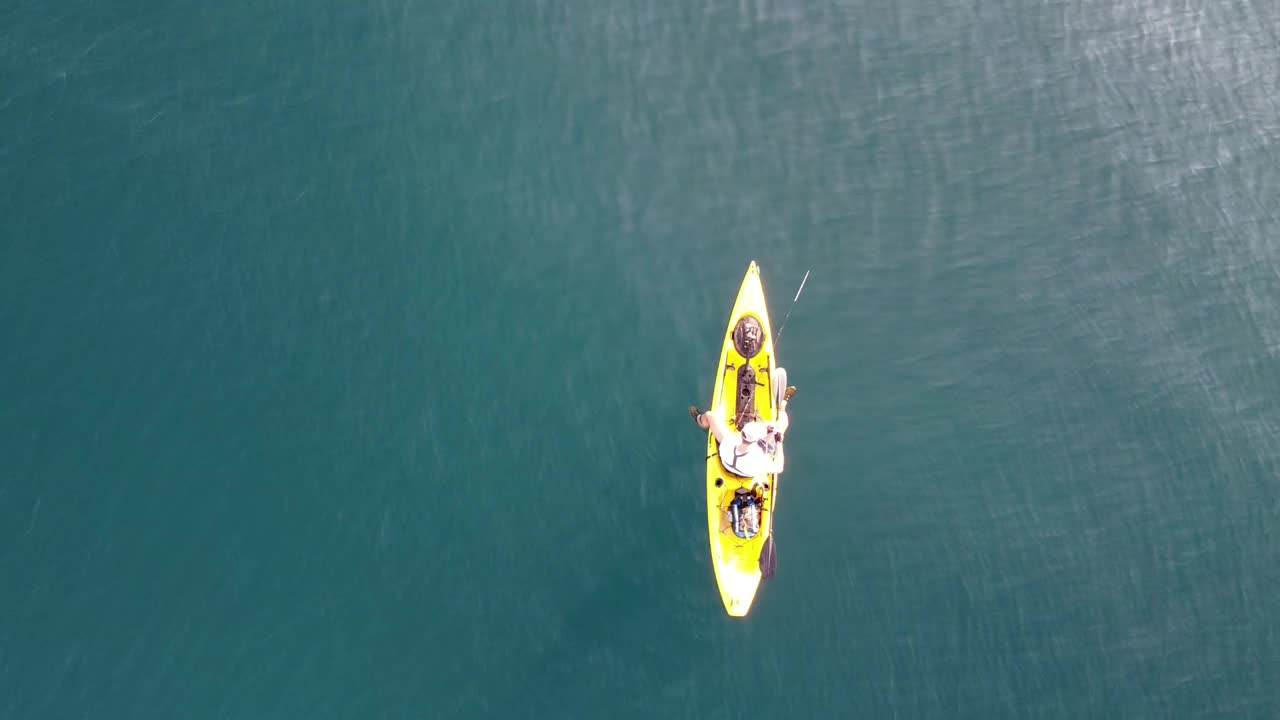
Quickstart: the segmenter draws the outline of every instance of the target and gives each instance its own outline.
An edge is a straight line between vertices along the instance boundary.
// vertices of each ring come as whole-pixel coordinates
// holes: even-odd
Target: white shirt
[[[724,439],[720,446],[719,451],[722,462],[729,471],[744,477],[754,477],[774,471],[774,462],[759,442],[753,442],[745,452],[738,449],[743,442],[741,434],[736,433]],[[743,427],[744,431],[750,428],[756,431],[757,435],[764,436],[766,427],[761,423],[752,422]]]

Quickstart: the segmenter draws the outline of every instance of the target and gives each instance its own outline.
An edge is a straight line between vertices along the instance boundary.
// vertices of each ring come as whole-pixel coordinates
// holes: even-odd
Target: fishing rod
[[[810,270],[807,270],[797,292],[780,328],[774,339],[774,344],[775,350],[780,341],[784,329],[801,294],[810,274]]]

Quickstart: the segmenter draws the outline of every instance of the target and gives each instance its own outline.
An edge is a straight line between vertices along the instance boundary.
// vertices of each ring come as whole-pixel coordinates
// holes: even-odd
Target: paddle
[[[774,496],[771,510],[773,517],[771,518],[769,534],[764,543],[759,558],[759,565],[763,579],[770,579],[775,576],[777,564],[777,553],[773,535],[773,528],[776,521],[776,495],[779,476],[775,474],[773,490]],[[811,273],[807,270],[773,343],[775,355],[784,329]],[[780,404],[779,399],[785,391],[786,383],[786,376],[785,369],[779,368],[781,377],[776,386],[782,390],[775,389],[775,405]]]
[[[763,546],[759,560],[761,572],[764,579],[772,579],[776,573],[777,557],[773,536],[771,531]]]

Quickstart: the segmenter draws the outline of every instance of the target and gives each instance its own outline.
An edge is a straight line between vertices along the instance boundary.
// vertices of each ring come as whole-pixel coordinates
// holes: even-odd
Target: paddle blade
[[[777,559],[776,550],[773,537],[771,533],[763,545],[759,559],[759,563],[763,578],[768,579],[774,577],[776,571]]]

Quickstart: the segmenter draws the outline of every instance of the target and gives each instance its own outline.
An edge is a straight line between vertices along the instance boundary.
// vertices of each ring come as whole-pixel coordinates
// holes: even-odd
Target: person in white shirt
[[[721,460],[726,469],[740,477],[756,477],[766,474],[782,473],[785,463],[783,448],[783,439],[789,427],[789,417],[786,410],[787,403],[795,393],[795,387],[788,387],[778,410],[778,419],[770,424],[756,421],[746,423],[740,432],[733,432],[724,419],[713,413],[700,411],[696,406],[690,407],[690,414],[700,427],[710,430],[717,439]]]

